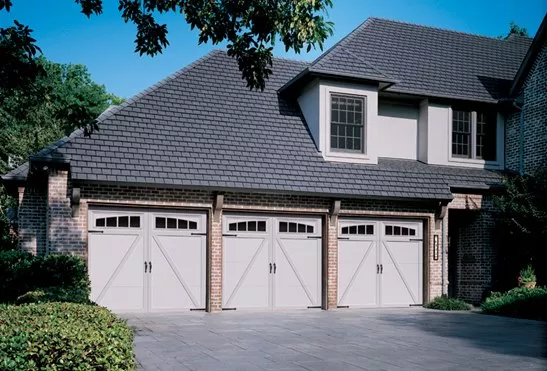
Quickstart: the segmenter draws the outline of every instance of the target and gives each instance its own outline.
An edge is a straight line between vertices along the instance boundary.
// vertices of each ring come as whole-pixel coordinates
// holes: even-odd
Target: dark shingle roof
[[[99,118],[100,131],[87,138],[77,132],[68,139],[64,139],[38,153],[32,160],[70,161],[72,178],[76,180],[118,182],[139,184],[247,190],[366,197],[429,199],[451,199],[450,186],[455,180],[481,189],[499,182],[500,174],[490,171],[425,165],[415,161],[395,160],[381,160],[378,165],[369,165],[326,162],[317,151],[296,102],[283,100],[276,90],[307,67],[307,63],[278,59],[274,61],[273,73],[264,92],[248,91],[234,60],[221,51],[215,51],[120,106],[110,110]]]
[[[398,82],[386,91],[414,94],[435,97],[487,102],[494,102],[507,96],[510,85],[531,43],[531,39],[523,37],[512,37],[505,40],[376,18],[370,18],[311,64],[309,71],[320,70],[341,71],[340,75],[364,75],[363,71],[372,68],[383,72],[377,81],[386,81],[385,77]],[[352,54],[353,58],[347,58],[348,52]]]

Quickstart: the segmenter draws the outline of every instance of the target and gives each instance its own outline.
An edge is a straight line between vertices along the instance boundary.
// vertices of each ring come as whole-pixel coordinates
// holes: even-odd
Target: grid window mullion
[[[362,98],[333,95],[331,98],[331,148],[341,150],[354,151],[363,152],[363,144],[364,126],[363,119],[364,101]]]

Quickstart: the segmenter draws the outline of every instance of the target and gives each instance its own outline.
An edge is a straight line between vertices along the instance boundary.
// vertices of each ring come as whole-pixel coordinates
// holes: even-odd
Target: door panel
[[[144,250],[144,242],[143,235],[139,233],[115,235],[111,234],[98,234],[90,233],[88,240],[89,273],[91,284],[91,292],[90,299],[98,304],[115,311],[144,311],[144,276],[143,272]]]
[[[377,272],[377,242],[373,240],[339,240],[339,253],[338,302],[340,306],[377,306],[378,277]]]
[[[383,267],[383,272],[381,275],[381,301],[384,306],[405,306],[411,304],[421,304],[422,300],[422,255],[421,242],[384,240],[381,249],[381,259]]]
[[[150,310],[171,310],[195,308],[205,308],[205,236],[171,235],[154,232],[151,239],[150,258],[151,265],[150,280]]]
[[[321,240],[298,237],[277,237],[275,246],[274,261],[276,265],[274,289],[274,306],[280,308],[318,306],[321,304]]]
[[[251,236],[247,237],[235,236],[228,236],[223,238],[223,307],[228,308],[234,307],[241,308],[265,308],[270,306],[270,302],[269,243],[267,236]]]

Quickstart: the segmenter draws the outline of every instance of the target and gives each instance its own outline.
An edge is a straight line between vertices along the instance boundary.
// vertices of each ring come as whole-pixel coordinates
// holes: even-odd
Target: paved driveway
[[[272,312],[262,313],[226,312],[212,315],[204,313],[127,315],[129,325],[136,329],[135,347],[137,360],[142,368],[148,370],[388,370],[547,370],[546,349],[546,325],[540,322],[481,315],[474,313],[448,313],[413,308],[392,310],[361,310]]]

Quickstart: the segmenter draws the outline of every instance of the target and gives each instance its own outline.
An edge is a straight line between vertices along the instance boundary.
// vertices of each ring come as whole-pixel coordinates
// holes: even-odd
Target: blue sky
[[[180,15],[163,16],[162,21],[168,24],[170,45],[163,54],[155,57],[141,56],[134,53],[135,26],[123,22],[117,10],[118,0],[104,0],[104,14],[87,20],[73,1],[15,0],[11,13],[0,12],[0,27],[11,25],[14,19],[31,26],[46,57],[53,61],[65,63],[81,63],[87,65],[94,80],[105,85],[110,92],[128,98],[209,52],[215,46],[209,45],[197,45],[197,33],[191,30]],[[334,0],[334,6],[327,15],[335,24],[335,34],[326,43],[326,49],[371,16],[380,17],[495,37],[508,31],[508,25],[511,20],[528,29],[529,34],[533,36],[547,10],[547,0],[499,0],[495,1],[485,0],[384,0],[378,1],[356,0]],[[285,53],[282,47],[278,45],[274,55],[307,60],[313,60],[321,51],[313,51],[307,54]]]

